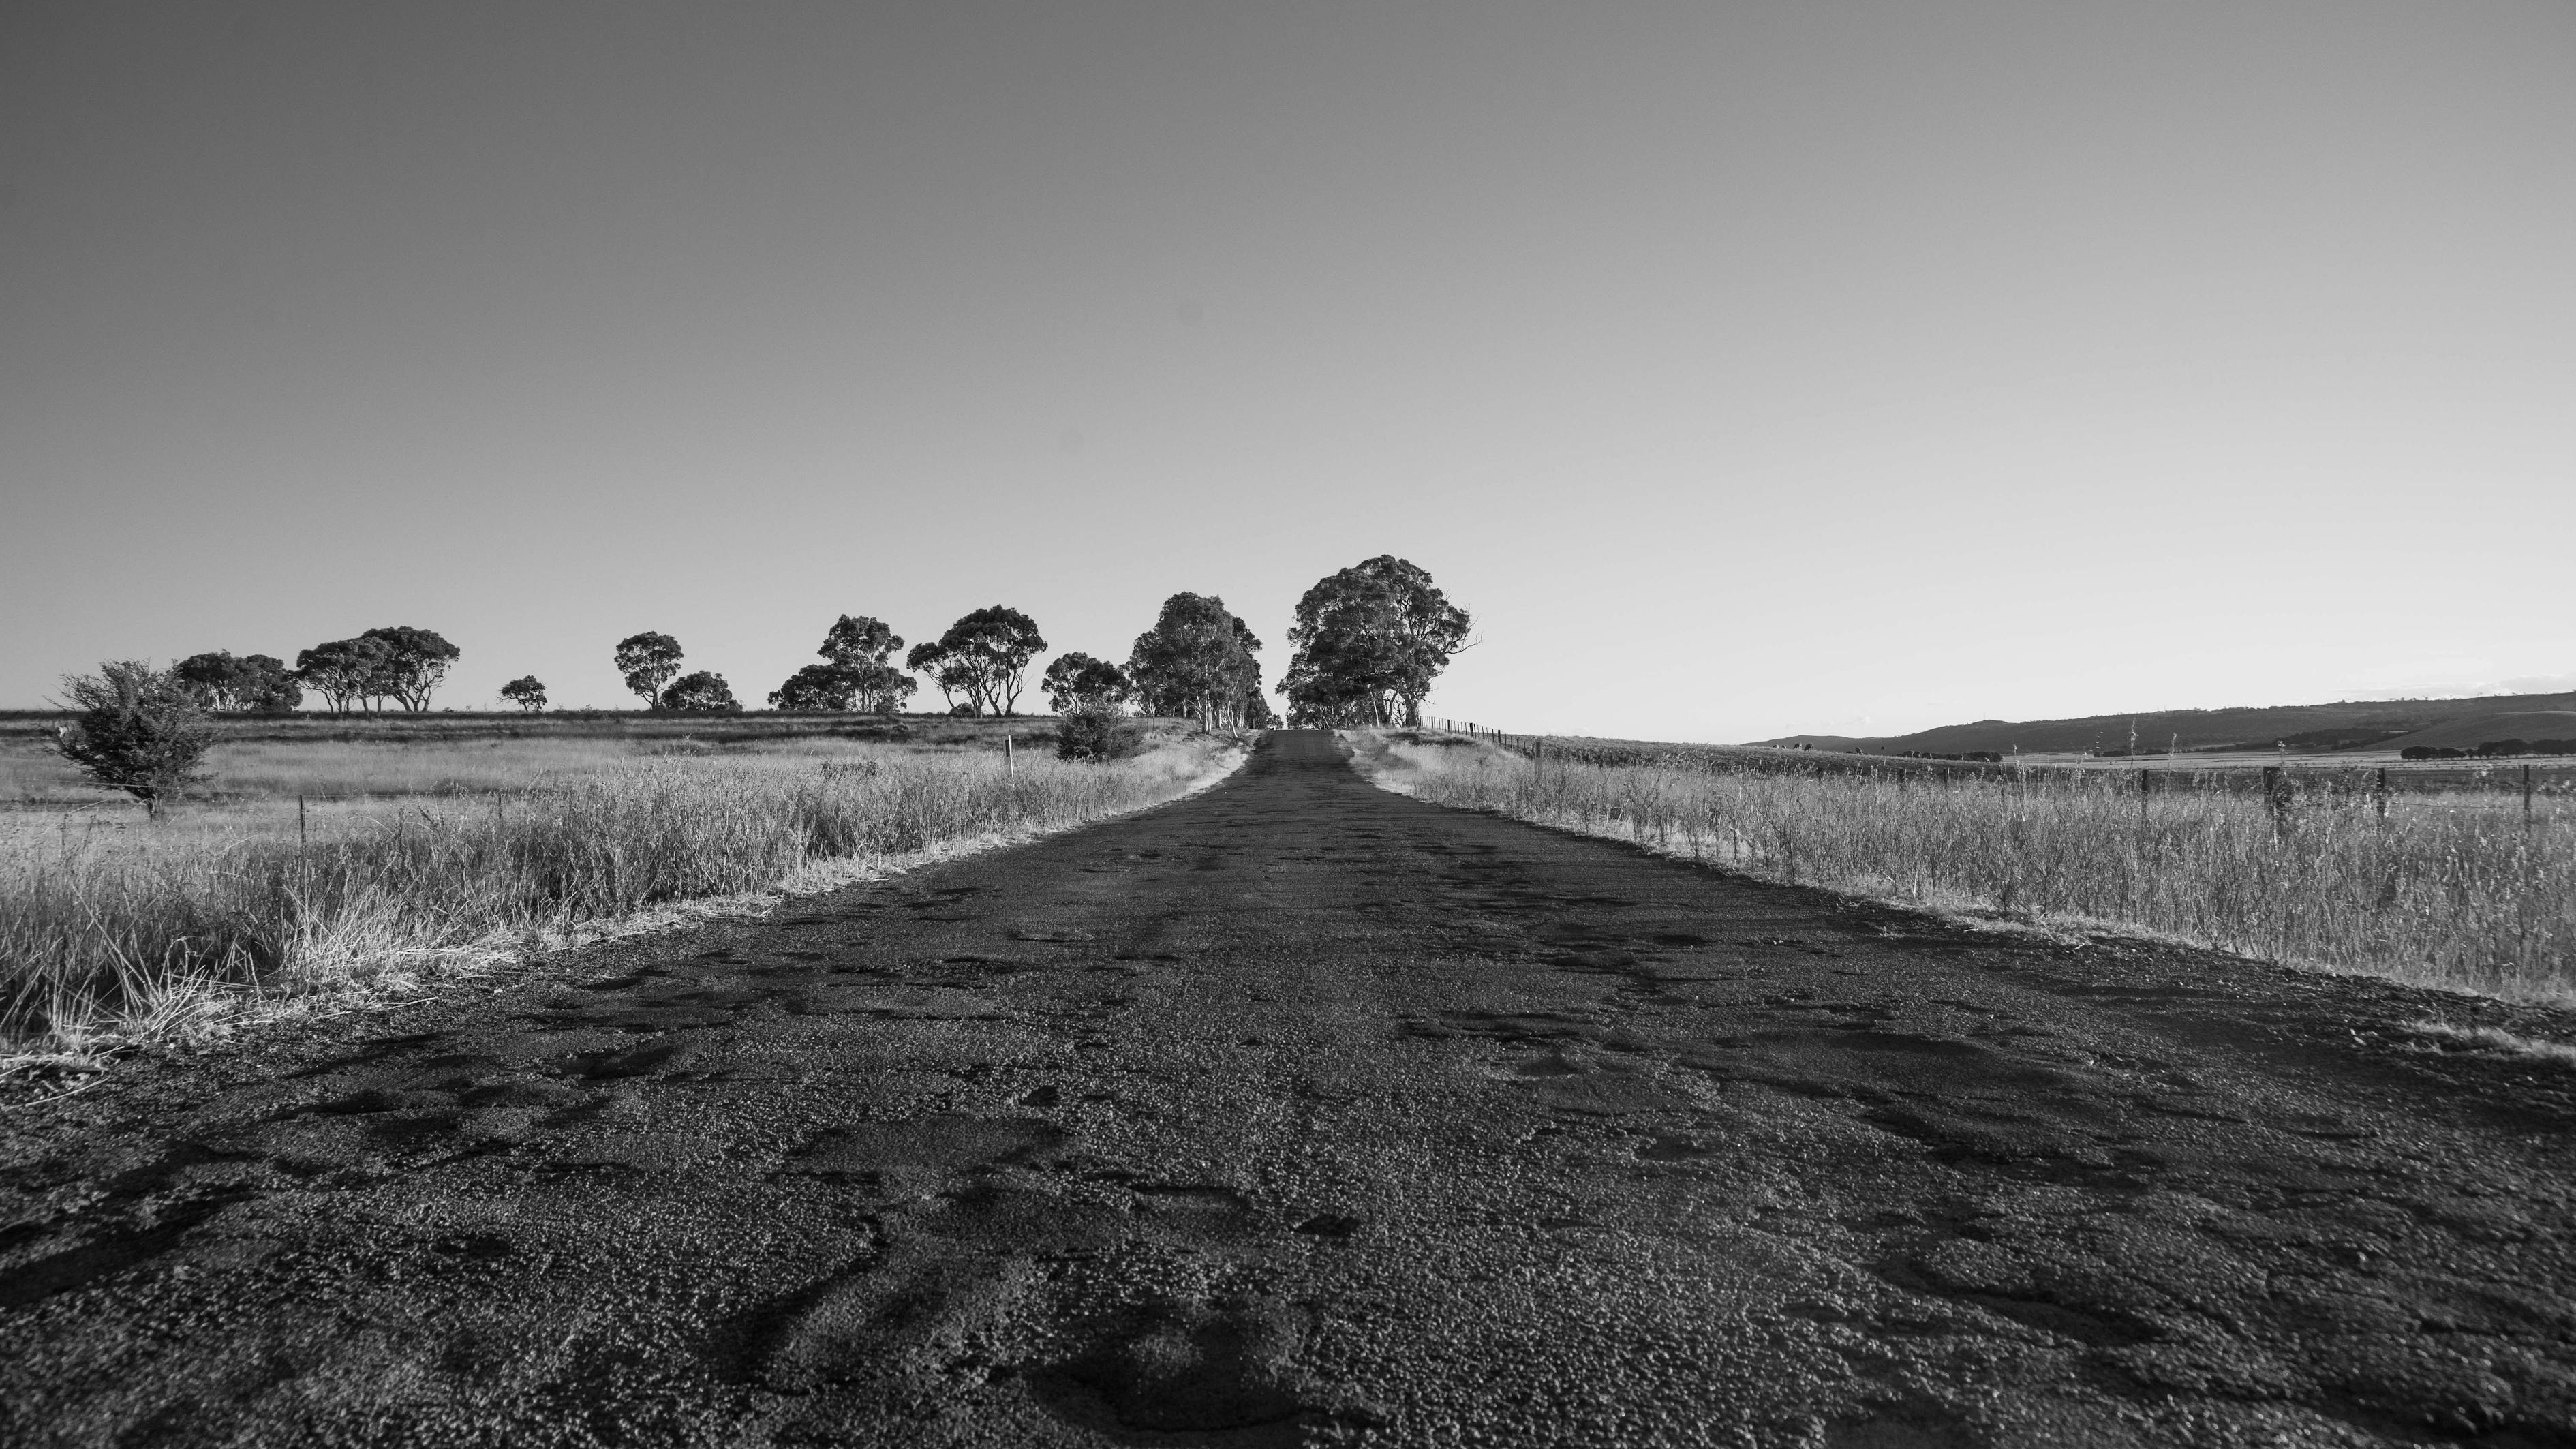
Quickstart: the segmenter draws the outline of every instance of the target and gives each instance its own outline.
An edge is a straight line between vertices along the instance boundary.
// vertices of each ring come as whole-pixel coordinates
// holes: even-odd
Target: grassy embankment
[[[203,1032],[262,1012],[413,991],[435,977],[480,971],[583,938],[764,905],[779,893],[823,890],[929,858],[1063,828],[1175,798],[1231,769],[1241,753],[1222,738],[1164,738],[1143,754],[1108,766],[1062,762],[1025,742],[1007,765],[988,729],[938,744],[747,734],[728,749],[690,741],[527,737],[437,744],[236,742],[218,747],[212,791],[147,825],[130,806],[66,810],[53,766],[22,747],[0,762],[22,806],[0,815],[0,1033],[19,1062],[82,1055],[115,1038]]]
[[[1356,740],[1372,778],[1419,798],[1602,835],[1777,880],[1837,888],[1913,907],[2065,925],[2127,927],[2261,959],[2545,1001],[2576,997],[2576,803],[2544,796],[2528,822],[2514,797],[2397,795],[2384,817],[2366,794],[2303,799],[2281,827],[2260,795],[2226,791],[2141,793],[2126,771],[2037,778],[1961,778],[1748,768],[1625,767],[1530,759],[1463,741],[1371,736]]]

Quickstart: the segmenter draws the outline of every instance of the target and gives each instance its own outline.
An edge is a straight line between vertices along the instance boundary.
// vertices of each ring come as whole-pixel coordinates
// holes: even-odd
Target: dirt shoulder
[[[2576,1070],[2420,1026],[2547,1026],[2463,999],[2157,947],[2006,940],[1373,790],[1317,735],[1277,735],[1233,781],[1174,806],[695,932],[579,954],[524,985],[152,1062],[77,1098],[0,1114],[0,1438],[12,1443],[1763,1444],[2576,1444],[2576,1255],[2568,1248]]]

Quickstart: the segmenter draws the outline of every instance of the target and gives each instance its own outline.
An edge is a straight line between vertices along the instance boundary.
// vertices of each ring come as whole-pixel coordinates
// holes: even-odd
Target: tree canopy
[[[359,638],[379,641],[388,651],[381,678],[382,693],[392,696],[410,712],[426,711],[432,694],[462,651],[434,631],[407,626],[368,629]]]
[[[293,672],[280,658],[259,654],[236,657],[226,650],[193,655],[173,666],[170,673],[195,694],[203,708],[215,711],[251,711],[265,713],[287,713],[302,703],[302,688]]]
[[[884,664],[892,654],[903,647],[904,640],[882,622],[872,617],[840,615],[828,631],[818,653],[833,664],[850,665],[864,660]]]
[[[671,635],[655,632],[642,632],[619,641],[612,659],[628,688],[644,700],[648,708],[657,706],[666,685],[678,672],[683,653],[678,641]]]
[[[301,681],[323,695],[333,712],[347,715],[355,705],[374,711],[385,697],[393,693],[395,661],[393,647],[382,639],[363,636],[324,643],[298,652],[295,673]]]
[[[533,676],[524,676],[507,683],[500,688],[499,695],[505,701],[515,704],[525,713],[535,713],[546,709],[548,697],[544,684]]]
[[[803,666],[766,698],[771,709],[787,712],[850,712],[855,706],[856,681],[850,670],[826,663]]]
[[[1148,714],[1194,718],[1208,728],[1242,728],[1270,716],[1261,692],[1261,669],[1254,655],[1261,646],[1253,632],[1216,597],[1181,592],[1167,599],[1153,628],[1136,637],[1125,673]]]
[[[889,660],[905,641],[874,617],[842,615],[834,622],[817,652],[836,676],[829,689],[837,704],[815,707],[889,714],[900,712],[919,684]],[[813,679],[809,688],[822,686],[810,665],[796,677]],[[795,708],[799,706],[777,704],[773,698],[774,707]],[[791,692],[782,685],[782,695]]]
[[[936,641],[915,646],[906,657],[906,667],[929,675],[951,705],[953,713],[962,702],[968,713],[1014,714],[1027,663],[1047,647],[1033,620],[1019,611],[998,605],[974,611],[958,620]]]
[[[1113,710],[1125,703],[1132,691],[1125,673],[1113,664],[1077,651],[1069,652],[1052,661],[1041,678],[1048,695],[1051,709],[1060,716],[1078,708],[1092,707]]]
[[[698,671],[674,681],[660,696],[660,708],[679,713],[739,713],[742,708],[723,676],[707,671]]]
[[[1449,659],[1466,647],[1471,618],[1465,610],[1450,603],[1425,570],[1405,560],[1384,554],[1320,580],[1300,599],[1289,637],[1296,650],[1283,683],[1293,725],[1327,727],[1366,724],[1419,723],[1421,703]]]

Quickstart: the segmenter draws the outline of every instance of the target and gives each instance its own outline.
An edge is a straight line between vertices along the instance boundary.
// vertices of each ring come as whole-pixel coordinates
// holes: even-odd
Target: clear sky
[[[486,708],[503,680],[534,672],[563,704],[621,704],[612,642],[657,628],[756,704],[845,612],[879,615],[916,642],[986,603],[1028,610],[1055,646],[1120,658],[1169,592],[1218,593],[1262,634],[1275,681],[1296,596],[1332,569],[1390,551],[1427,567],[1480,624],[1428,707],[1516,728],[1695,740],[2480,687],[2576,672],[2576,5],[2541,3],[1514,3],[252,4],[12,0],[0,34],[0,705],[32,706],[101,658],[295,650],[383,623],[437,628],[465,650],[440,703]]]

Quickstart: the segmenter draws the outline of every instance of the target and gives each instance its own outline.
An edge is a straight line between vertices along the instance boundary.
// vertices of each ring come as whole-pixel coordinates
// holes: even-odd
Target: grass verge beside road
[[[1911,907],[2064,926],[2136,930],[2279,963],[2364,973],[2536,1002],[2576,998],[2576,807],[2554,798],[2531,816],[2494,796],[2403,796],[2383,815],[2365,798],[2304,806],[2281,819],[2258,797],[2220,792],[2141,795],[2125,775],[1944,780],[1867,773],[1612,766],[1529,758],[1460,737],[1414,732],[1349,731],[1359,766],[1381,785],[1427,800],[1610,837],[1774,880],[1844,890]]]
[[[981,846],[1009,842],[1173,800],[1226,775],[1243,759],[1241,743],[1220,736],[1169,739],[1116,764],[855,743],[833,754],[654,759],[589,771],[531,775],[516,788],[476,796],[395,797],[306,840],[288,811],[268,810],[229,830],[200,821],[111,832],[22,829],[0,839],[0,1027],[13,1065],[81,1064],[118,1039],[197,1034],[277,1011],[415,992],[439,977],[473,973],[583,939],[674,923],[695,914],[759,910],[780,896],[827,889]]]

